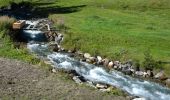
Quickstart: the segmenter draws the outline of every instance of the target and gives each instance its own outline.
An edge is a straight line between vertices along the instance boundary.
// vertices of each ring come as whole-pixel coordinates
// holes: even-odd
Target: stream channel
[[[104,68],[94,65],[86,63],[87,62],[82,62],[70,57],[68,53],[52,52],[50,51],[47,43],[39,42],[41,43],[32,42],[28,42],[27,44],[27,48],[33,53],[34,53],[40,57],[42,57],[49,60],[55,68],[63,69],[68,70],[75,70],[79,75],[83,76],[86,80],[97,83],[103,83],[111,85],[121,89],[122,90],[128,92],[130,95],[137,96],[144,98],[147,100],[170,100],[170,89],[153,82],[142,80],[125,75],[120,72],[113,70],[109,72],[104,69]],[[38,34],[43,35],[40,33],[36,34],[33,30],[32,32],[29,32],[31,37],[37,38],[35,37],[38,36]],[[27,33],[26,33],[27,35],[29,34]]]

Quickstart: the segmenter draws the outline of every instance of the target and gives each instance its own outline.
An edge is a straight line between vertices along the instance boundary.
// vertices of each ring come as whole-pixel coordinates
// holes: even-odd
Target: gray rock
[[[144,73],[141,71],[137,71],[134,73],[138,76],[143,76]]]
[[[97,89],[106,89],[107,87],[107,85],[105,85],[97,83],[96,86]]]
[[[74,76],[73,79],[77,84],[82,84],[82,82],[79,78],[78,76]]]

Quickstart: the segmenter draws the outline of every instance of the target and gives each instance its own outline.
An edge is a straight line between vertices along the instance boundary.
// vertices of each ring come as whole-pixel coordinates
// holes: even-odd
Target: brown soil
[[[116,95],[101,92],[98,90],[82,85],[78,85],[68,78],[68,75],[63,74],[60,72],[55,73],[51,73],[38,66],[35,66],[15,60],[0,58],[0,100],[51,100],[127,100],[127,98],[122,96],[114,96]]]

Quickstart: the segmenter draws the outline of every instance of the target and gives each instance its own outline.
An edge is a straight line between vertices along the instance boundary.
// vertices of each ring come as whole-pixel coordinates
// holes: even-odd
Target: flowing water
[[[45,58],[49,59],[56,68],[61,68],[67,70],[75,70],[78,74],[82,76],[87,80],[94,82],[96,82],[105,83],[110,85],[115,86],[127,92],[132,95],[146,98],[148,100],[170,100],[170,89],[167,88],[160,85],[156,83],[147,81],[141,80],[127,76],[121,73],[116,71],[112,71],[108,72],[104,69],[100,67],[90,64],[76,60],[73,58],[69,57],[67,53],[60,53],[50,52],[47,44],[34,44],[28,43],[28,48],[33,52],[39,56],[45,57]]]

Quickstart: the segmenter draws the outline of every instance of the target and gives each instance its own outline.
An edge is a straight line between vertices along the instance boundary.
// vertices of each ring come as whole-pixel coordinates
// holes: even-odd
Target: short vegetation
[[[12,34],[16,34],[11,32],[12,23],[16,20],[7,16],[1,16],[0,19],[0,57],[10,58],[17,59],[24,61],[26,61],[34,64],[40,61],[37,60],[39,59],[37,59],[32,55],[30,55],[26,49],[19,49],[15,47],[15,45],[12,40],[10,36]]]
[[[152,67],[156,65],[149,66],[151,64],[144,62],[148,59],[151,59],[151,63],[153,58],[155,62],[161,61],[166,62],[170,62],[170,21],[169,23],[170,17],[170,0],[68,0],[50,0],[50,2],[47,0],[31,0],[32,4],[40,7],[39,11],[39,15],[48,14],[48,17],[54,21],[56,26],[60,26],[65,34],[65,40],[63,44],[65,48],[76,48],[82,51],[90,53],[94,55],[97,54],[108,57],[115,60],[120,60],[125,61],[129,59],[136,59],[140,61],[140,63],[144,61],[143,66]],[[152,58],[147,58],[145,51],[149,48]],[[165,70],[166,68],[167,74],[170,68],[169,65],[165,65]],[[22,0],[14,0],[13,1],[17,3]],[[2,1],[1,6],[6,3]],[[23,0],[24,1],[30,1],[28,0]],[[10,2],[12,0],[7,0]]]

